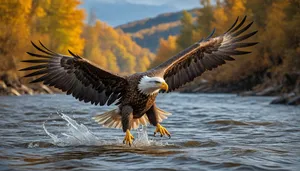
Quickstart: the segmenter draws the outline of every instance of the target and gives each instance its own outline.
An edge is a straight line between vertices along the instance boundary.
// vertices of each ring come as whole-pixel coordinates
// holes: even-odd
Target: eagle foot
[[[134,139],[133,135],[130,133],[129,129],[127,129],[126,134],[123,141],[123,144],[129,144],[127,145],[131,146]]]
[[[156,133],[160,133],[161,135],[161,137],[165,135],[167,135],[170,139],[171,137],[171,135],[166,128],[162,126],[158,123],[156,127],[156,129],[154,133],[154,137],[156,134]]]

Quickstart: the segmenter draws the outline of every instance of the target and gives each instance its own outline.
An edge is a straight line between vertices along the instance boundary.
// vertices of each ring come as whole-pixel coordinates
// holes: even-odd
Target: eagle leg
[[[165,135],[167,135],[170,139],[171,137],[171,135],[167,129],[159,124],[162,120],[161,118],[163,117],[164,119],[166,118],[165,116],[167,112],[165,112],[160,109],[156,107],[156,104],[153,104],[152,106],[146,113],[147,116],[149,121],[152,125],[156,126],[156,129],[154,133],[154,135],[155,137],[156,133],[160,133],[161,135],[161,137]]]
[[[154,131],[154,135],[155,137],[156,133],[160,133],[161,135],[161,137],[165,135],[167,135],[170,139],[171,137],[171,135],[167,129],[159,124],[160,123],[157,123],[155,133]]]
[[[123,141],[124,144],[128,144],[130,147],[134,139],[133,135],[131,134],[129,129],[127,129],[126,134]]]
[[[125,136],[123,142],[124,144],[128,144],[130,147],[132,143],[134,139],[134,138],[130,132],[131,127],[133,118],[133,110],[131,106],[123,106],[121,110],[122,126],[123,131],[125,132]]]

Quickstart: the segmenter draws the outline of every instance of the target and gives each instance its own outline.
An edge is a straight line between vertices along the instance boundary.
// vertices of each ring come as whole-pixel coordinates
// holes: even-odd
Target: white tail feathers
[[[103,127],[116,128],[121,129],[122,127],[121,119],[121,115],[120,115],[118,110],[116,109],[109,111],[105,113],[98,115],[96,115],[96,116],[91,119],[93,119],[99,124],[105,126]]]
[[[165,119],[167,119],[167,116],[171,115],[171,113],[164,111],[161,109],[157,107],[156,108],[156,113],[157,115],[158,123],[160,123]]]
[[[113,128],[122,129],[122,123],[121,116],[119,112],[119,110],[115,109],[99,115],[97,115],[91,119],[93,119],[99,124],[104,126],[105,127]],[[148,118],[146,114],[145,113],[142,117],[138,118],[132,120],[131,125],[131,129],[137,129],[139,126],[141,124],[145,126],[149,124],[149,122]],[[168,115],[172,115],[171,114],[162,110],[158,108],[156,108],[157,110],[157,118],[159,123],[166,119]]]

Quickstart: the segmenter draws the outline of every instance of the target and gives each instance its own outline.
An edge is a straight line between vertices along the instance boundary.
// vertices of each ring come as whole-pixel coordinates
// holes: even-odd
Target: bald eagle
[[[160,124],[170,113],[164,111],[156,106],[155,99],[159,92],[171,92],[187,83],[192,81],[206,71],[211,70],[225,63],[225,61],[233,61],[232,55],[243,55],[251,52],[236,50],[239,48],[249,47],[254,45],[258,42],[241,42],[254,35],[257,31],[246,33],[244,32],[254,23],[252,22],[244,26],[246,16],[238,24],[239,18],[237,18],[233,25],[226,32],[220,36],[212,38],[214,31],[208,37],[197,42],[169,59],[165,62],[145,72],[132,74],[127,76],[121,76],[103,69],[89,61],[69,51],[70,56],[59,54],[48,49],[40,42],[40,47],[32,42],[32,45],[42,53],[39,54],[27,52],[31,56],[37,57],[37,59],[22,61],[35,64],[20,71],[36,70],[24,77],[40,76],[30,83],[42,82],[46,85],[55,87],[63,91],[84,102],[102,106],[116,104],[116,109],[94,117],[95,121],[104,126],[114,128],[121,128],[125,134],[124,143],[131,146],[134,138],[129,130],[138,128],[140,124],[145,125],[149,123],[157,127],[154,134],[159,133],[163,136],[171,136],[168,130]]]

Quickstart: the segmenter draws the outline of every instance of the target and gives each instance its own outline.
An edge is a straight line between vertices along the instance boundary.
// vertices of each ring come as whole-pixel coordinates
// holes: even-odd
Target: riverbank
[[[0,76],[0,96],[10,96],[10,95],[14,96],[18,96],[26,94],[30,95],[41,94],[51,94],[60,92],[60,91],[54,88],[41,84],[32,84],[24,83],[24,81],[19,77],[16,74],[7,72],[5,73],[1,73]]]
[[[234,93],[240,96],[279,96],[270,103],[273,104],[299,105],[300,105],[300,73],[298,72],[293,73],[285,74],[282,78],[275,81],[266,77],[262,77],[258,78],[252,76],[246,79],[240,80],[236,82],[224,83],[212,83],[205,80],[197,81],[197,83],[185,87],[180,91],[183,93]]]
[[[245,80],[237,82],[227,83],[212,83],[203,80],[192,85],[187,86],[179,90],[179,92],[184,93],[234,93],[240,96],[279,96],[269,103],[274,104],[300,105],[300,73],[294,73],[292,74],[286,75],[286,79],[280,82],[276,83],[272,82],[271,80],[260,83],[253,87],[251,87],[250,81]],[[41,94],[46,94],[61,93],[61,91],[52,87],[47,86],[42,84],[34,84],[24,83],[24,79],[20,78],[13,74],[6,73],[2,73],[0,76],[0,96],[10,96],[8,95],[18,96],[26,94],[30,95]]]

